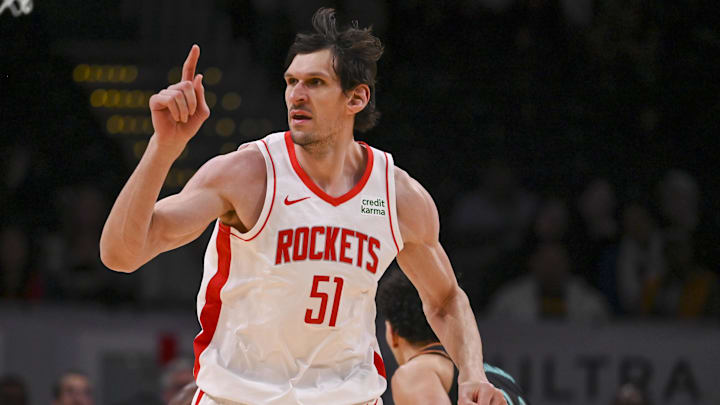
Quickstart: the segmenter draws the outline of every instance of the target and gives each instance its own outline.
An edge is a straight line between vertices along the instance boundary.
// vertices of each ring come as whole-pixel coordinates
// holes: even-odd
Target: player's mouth
[[[308,112],[303,110],[291,110],[289,115],[290,115],[291,124],[296,125],[300,125],[308,122],[312,119],[312,115]]]

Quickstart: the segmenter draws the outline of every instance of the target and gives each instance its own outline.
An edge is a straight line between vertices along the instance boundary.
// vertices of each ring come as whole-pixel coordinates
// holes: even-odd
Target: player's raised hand
[[[204,88],[202,84],[202,75],[195,73],[200,53],[199,45],[193,45],[183,66],[181,81],[168,87],[153,95],[149,101],[153,125],[158,142],[162,147],[170,149],[179,155],[187,143],[197,132],[203,123],[211,114],[205,99]]]
[[[458,405],[507,405],[505,398],[500,390],[496,389],[491,383],[485,381],[483,382],[467,382],[458,384]]]

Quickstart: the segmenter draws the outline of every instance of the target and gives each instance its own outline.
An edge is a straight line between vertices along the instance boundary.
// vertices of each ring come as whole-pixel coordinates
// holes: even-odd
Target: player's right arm
[[[151,97],[150,104],[154,133],[141,160],[116,200],[105,224],[100,241],[101,259],[106,266],[117,271],[132,272],[158,254],[191,241],[201,233],[210,221],[231,210],[232,206],[221,188],[224,172],[223,158],[216,158],[205,164],[180,193],[157,202],[160,191],[171,166],[180,155],[188,142],[197,132],[210,113],[204,97],[201,75],[195,74],[200,49],[194,44],[183,67],[182,81],[163,90]]]

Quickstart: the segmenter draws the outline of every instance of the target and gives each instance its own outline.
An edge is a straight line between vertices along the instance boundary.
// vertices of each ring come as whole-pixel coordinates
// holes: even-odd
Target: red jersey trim
[[[196,401],[194,405],[198,405],[203,397],[204,395],[204,391],[200,390]]]
[[[373,168],[374,154],[371,148],[365,142],[357,142],[363,146],[367,154],[367,163],[364,174],[360,180],[353,188],[343,195],[338,197],[333,197],[328,194],[319,187],[313,181],[302,168],[298,162],[294,147],[294,144],[290,135],[290,131],[285,132],[285,140],[286,146],[292,167],[305,185],[316,195],[333,206],[337,206],[349,200],[358,194],[362,190],[369,179]]]
[[[219,228],[216,238],[216,246],[218,257],[218,267],[217,271],[210,280],[206,288],[205,303],[201,311],[199,319],[202,330],[194,340],[193,345],[195,357],[193,372],[196,379],[200,370],[200,356],[210,343],[216,330],[220,314],[222,303],[220,296],[220,292],[228,280],[231,260],[230,232],[221,232]],[[224,226],[219,223],[219,227]]]
[[[274,204],[276,193],[276,185],[277,181],[275,165],[271,155],[267,144],[265,140],[261,140],[264,146],[267,151],[272,166],[273,174],[273,192],[269,210],[264,222],[262,226],[254,236],[247,238],[237,235],[231,231],[231,227],[221,223],[221,227],[220,230],[228,232],[234,237],[243,241],[249,242],[256,238],[262,231],[265,227],[270,217]]]
[[[385,172],[386,176],[386,196],[388,207],[388,216],[391,233],[396,249],[399,255],[400,250],[395,236],[394,231],[392,216],[392,210],[390,204],[391,204],[389,190],[389,160],[388,156],[386,152],[384,152],[385,159],[386,163],[386,168]]]
[[[377,370],[379,375],[380,375],[384,378],[387,379],[386,371],[382,357],[376,352],[374,352],[374,365]]]

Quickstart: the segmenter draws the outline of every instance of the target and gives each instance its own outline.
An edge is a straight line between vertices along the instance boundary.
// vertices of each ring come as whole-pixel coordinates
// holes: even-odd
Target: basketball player
[[[213,158],[201,167],[180,193],[157,201],[164,180],[172,164],[209,115],[200,74],[195,74],[200,49],[193,45],[183,68],[182,81],[151,96],[150,107],[155,131],[140,162],[117,199],[106,222],[100,242],[103,262],[114,271],[132,272],[158,254],[197,239],[210,221],[217,220],[206,254],[197,307],[201,330],[194,342],[197,392],[192,404],[378,404],[386,387],[385,372],[375,336],[375,294],[378,279],[395,257],[421,294],[429,321],[460,369],[460,404],[502,404],[506,402],[483,373],[481,340],[466,295],[458,286],[447,257],[438,240],[438,213],[431,197],[414,179],[393,164],[391,155],[354,140],[354,132],[371,129],[377,121],[374,87],[377,63],[383,47],[370,30],[354,26],[338,31],[332,9],[319,9],[313,17],[314,33],[298,35],[289,51],[284,79],[289,129],[241,146],[236,152]]]
[[[422,303],[416,290],[402,272],[392,269],[382,280],[378,289],[377,302],[380,312],[386,319],[386,339],[399,366],[391,378],[393,400],[396,405],[455,404],[458,399],[458,371],[444,347],[439,342],[437,337],[428,324],[422,309]],[[484,363],[484,371],[490,382],[502,391],[508,405],[525,405],[529,403],[522,396],[522,391],[511,376],[499,368]]]

